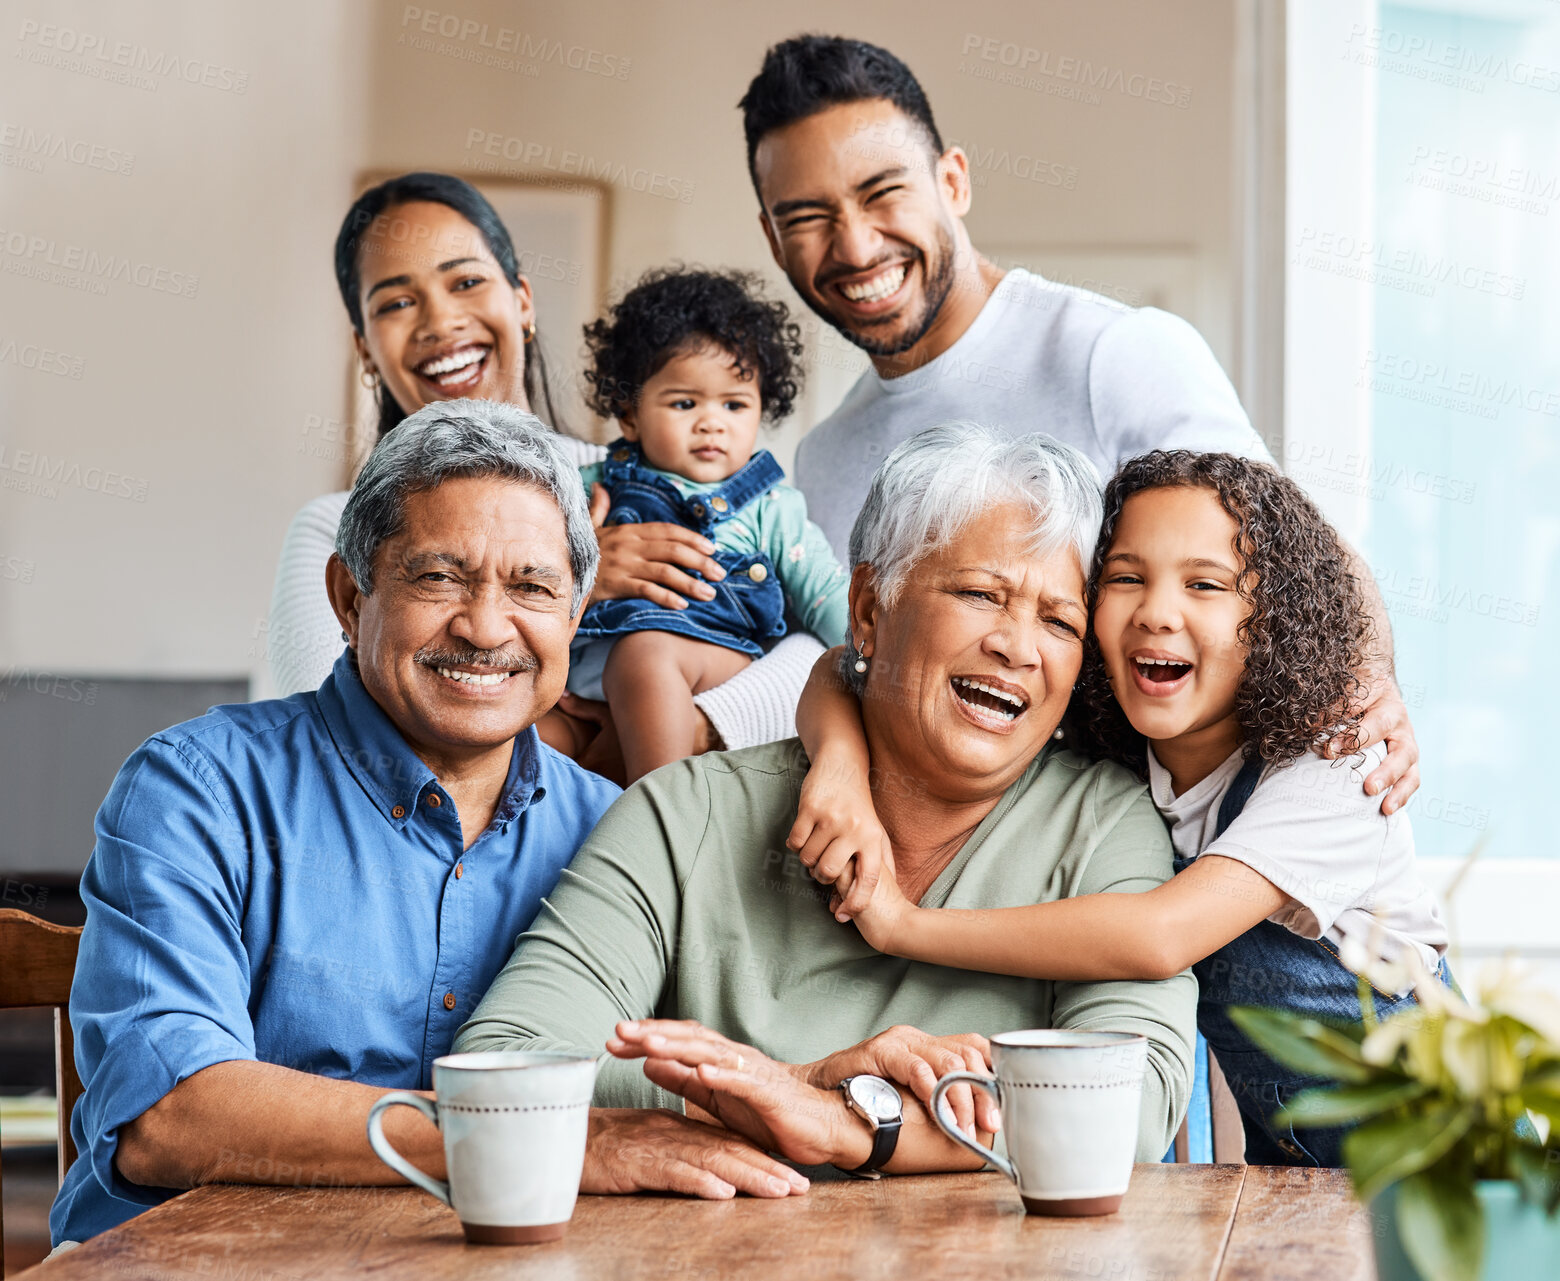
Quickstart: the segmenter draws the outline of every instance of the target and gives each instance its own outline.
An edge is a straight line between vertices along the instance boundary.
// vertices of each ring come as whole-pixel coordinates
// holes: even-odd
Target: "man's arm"
[[[391,1185],[405,1182],[373,1153],[366,1139],[367,1114],[375,1101],[390,1090],[310,1075],[270,1064],[233,1062],[213,1066],[191,1076],[120,1132],[118,1164],[123,1177],[140,1185],[182,1189],[215,1182],[305,1186]],[[806,1191],[808,1181],[737,1137],[665,1112],[592,1109],[581,1191],[588,1193],[625,1193],[655,1189],[722,1200],[738,1193],[775,1198]],[[412,1109],[391,1108],[382,1117],[387,1140],[412,1163],[437,1178],[446,1177],[442,1134]]]
[[[1363,782],[1367,795],[1383,794],[1381,812],[1388,815],[1404,806],[1420,785],[1419,748],[1395,675],[1394,648],[1390,619],[1372,571],[1360,553],[1345,542],[1351,569],[1359,584],[1373,626],[1374,644],[1363,670],[1358,674],[1367,687],[1360,701],[1366,712],[1353,743],[1336,738],[1328,744],[1327,755],[1335,757],[1347,755],[1380,741],[1386,744],[1387,757]]]
[[[405,1181],[373,1154],[366,1137],[367,1114],[375,1101],[390,1090],[344,1080],[330,1079],[263,1062],[234,1061],[210,1066],[187,1078],[120,1131],[117,1164],[123,1178],[144,1186],[186,1189],[213,1182],[315,1186],[400,1184]],[[437,1177],[444,1177],[444,1152],[439,1131],[411,1109],[389,1109],[384,1120],[387,1139],[414,1164]]]

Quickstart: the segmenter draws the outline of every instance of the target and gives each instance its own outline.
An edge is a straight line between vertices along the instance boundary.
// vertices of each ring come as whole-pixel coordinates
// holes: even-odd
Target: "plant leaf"
[[[1422,1083],[1410,1080],[1377,1080],[1366,1084],[1307,1090],[1298,1095],[1274,1117],[1275,1124],[1305,1127],[1341,1125],[1362,1120],[1426,1094],[1428,1087]]]
[[[1517,1144],[1510,1151],[1510,1163],[1513,1173],[1520,1185],[1525,1199],[1543,1209],[1545,1213],[1552,1216],[1560,1206],[1560,1149],[1547,1150],[1531,1144]]]
[[[1359,1039],[1316,1020],[1286,1011],[1236,1006],[1230,1010],[1230,1017],[1247,1036],[1279,1063],[1301,1073],[1360,1084],[1379,1079],[1383,1072],[1365,1064],[1361,1059]]]
[[[1470,1183],[1454,1176],[1426,1170],[1404,1180],[1397,1189],[1397,1228],[1407,1255],[1426,1281],[1478,1281],[1483,1252],[1485,1227],[1482,1208]]]
[[[1468,1130],[1475,1119],[1476,1107],[1456,1102],[1434,1101],[1405,1117],[1385,1116],[1363,1124],[1343,1137],[1343,1150],[1361,1199],[1367,1202],[1387,1187],[1429,1167],[1452,1149]]]

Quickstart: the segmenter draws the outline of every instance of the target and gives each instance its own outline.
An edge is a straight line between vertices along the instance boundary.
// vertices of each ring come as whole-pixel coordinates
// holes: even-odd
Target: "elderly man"
[[[367,1147],[367,1110],[387,1089],[429,1088],[431,1071],[617,789],[540,744],[532,724],[563,691],[570,642],[596,570],[597,548],[578,474],[552,434],[528,413],[487,402],[455,400],[416,413],[374,451],[348,501],[325,583],[348,646],[319,690],[282,700],[226,706],[152,737],[124,765],[97,817],[97,843],[81,885],[88,912],[70,1008],[85,1089],[71,1122],[79,1154],[50,1215],[55,1243],[91,1237],[184,1189],[206,1182],[383,1183],[398,1181]],[[739,1139],[670,1114],[595,1114],[585,1190],[672,1189],[712,1194],[786,1194],[797,1177]],[[392,1139],[425,1169],[444,1167],[438,1132],[409,1116]]]

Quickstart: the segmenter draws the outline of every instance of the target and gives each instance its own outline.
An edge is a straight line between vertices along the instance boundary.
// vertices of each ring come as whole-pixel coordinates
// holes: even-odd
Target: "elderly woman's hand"
[[[864,1074],[880,1076],[909,1089],[930,1112],[933,1088],[941,1076],[957,1071],[991,1074],[990,1044],[986,1037],[974,1033],[935,1036],[909,1025],[897,1025],[860,1043],[798,1068],[810,1084],[831,1089],[850,1076]],[[984,1091],[973,1091],[961,1083],[950,1089],[945,1097],[959,1128],[967,1133],[995,1133],[1001,1126],[997,1102]]]
[[[871,1138],[844,1106],[841,1092],[811,1084],[791,1065],[777,1062],[750,1046],[739,1044],[694,1021],[641,1020],[619,1023],[606,1048],[618,1058],[643,1058],[645,1075],[652,1082],[679,1095],[764,1151],[774,1151],[803,1166],[839,1163],[851,1168],[864,1162],[870,1153]]]
[[[667,522],[632,523],[609,526],[603,524],[610,508],[610,497],[605,487],[597,483],[592,490],[591,516],[596,529],[600,553],[599,567],[590,603],[625,597],[642,598],[669,609],[686,609],[689,599],[712,600],[716,593],[709,581],[699,581],[690,570],[701,574],[705,580],[720,581],[726,573],[713,558],[714,544],[690,528]]]

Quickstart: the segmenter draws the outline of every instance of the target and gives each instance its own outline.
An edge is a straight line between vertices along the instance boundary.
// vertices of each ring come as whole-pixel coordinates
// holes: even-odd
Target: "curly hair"
[[[1322,734],[1342,735],[1345,745],[1356,747],[1363,683],[1357,673],[1372,653],[1376,632],[1348,553],[1335,531],[1298,485],[1267,464],[1224,453],[1160,450],[1127,461],[1105,488],[1103,522],[1087,588],[1091,616],[1098,599],[1102,569],[1127,499],[1146,490],[1175,487],[1199,488],[1211,492],[1238,527],[1233,546],[1242,560],[1235,590],[1251,609],[1236,633],[1248,652],[1236,695],[1236,712],[1246,755],[1280,766],[1303,756]],[[1145,777],[1147,740],[1133,728],[1115,699],[1092,625],[1086,638],[1082,672],[1069,719],[1078,746],[1091,756],[1114,760]]]
[[[593,366],[585,372],[590,407],[603,418],[617,417],[635,406],[645,383],[680,352],[710,343],[729,353],[740,376],[757,378],[763,419],[773,423],[789,415],[800,386],[801,331],[782,302],[765,300],[758,277],[749,273],[671,268],[649,271],[606,315],[587,325],[584,331]]]

